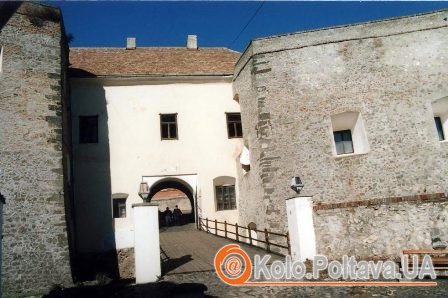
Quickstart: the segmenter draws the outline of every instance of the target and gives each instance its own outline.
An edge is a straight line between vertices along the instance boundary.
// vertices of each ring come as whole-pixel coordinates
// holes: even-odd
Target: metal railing
[[[238,225],[238,223],[232,224],[226,221],[222,222],[205,218],[198,217],[198,229],[217,236],[220,237],[242,243],[259,248],[264,249],[268,252],[273,252],[271,248],[275,247],[287,250],[287,254],[290,255],[291,251],[289,233],[284,234],[268,231],[267,229],[261,230],[254,229],[252,228]],[[257,236],[255,239],[251,232],[257,232]],[[285,255],[284,253],[274,251],[274,253]],[[272,238],[280,238],[273,242]],[[264,244],[263,246],[257,245],[260,243]],[[242,229],[245,233],[240,233]],[[279,242],[284,242],[284,244],[279,244]],[[235,237],[229,237],[233,235]]]

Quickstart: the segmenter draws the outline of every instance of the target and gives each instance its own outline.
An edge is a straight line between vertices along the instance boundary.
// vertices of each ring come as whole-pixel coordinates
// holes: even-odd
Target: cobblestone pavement
[[[162,280],[178,283],[195,283],[204,284],[208,289],[204,294],[217,297],[420,297],[448,297],[448,279],[438,279],[438,287],[235,287],[227,285],[220,281],[214,272],[191,273],[170,275],[165,276]]]
[[[439,286],[435,287],[324,287],[235,287],[227,285],[220,281],[213,269],[213,258],[215,253],[224,245],[231,241],[195,230],[193,226],[174,227],[161,232],[161,245],[173,259],[180,259],[188,253],[191,260],[169,269],[161,281],[184,285],[204,285],[208,289],[204,294],[217,297],[389,297],[448,297],[448,279],[438,279]],[[266,254],[265,251],[241,245],[253,260],[254,253]],[[277,256],[271,255],[275,259],[282,259]]]
[[[160,232],[160,244],[163,251],[161,254],[169,259],[162,263],[163,274],[173,274],[214,270],[213,260],[215,255],[222,246],[231,243],[235,243],[229,240],[222,238],[196,230],[194,224],[190,225],[170,227]],[[256,254],[266,254],[266,251],[248,246],[244,244],[240,244],[251,258]],[[271,260],[281,259],[279,256],[271,255]]]
[[[110,298],[119,297],[201,297],[258,297],[420,297],[448,297],[448,279],[438,279],[438,287],[407,287],[403,286],[393,287],[285,287],[236,287],[227,285],[220,280],[213,269],[213,259],[216,252],[224,245],[231,241],[195,230],[193,224],[177,227],[169,227],[160,233],[161,245],[169,259],[162,266],[164,275],[159,282],[140,285],[135,285],[133,280],[115,282],[105,285],[96,284],[90,285],[81,285],[72,288],[55,290],[45,297],[61,297],[65,298],[80,297]],[[267,254],[263,250],[252,248],[246,245],[241,245],[253,260],[253,254]],[[283,259],[278,256],[270,255],[275,259]]]

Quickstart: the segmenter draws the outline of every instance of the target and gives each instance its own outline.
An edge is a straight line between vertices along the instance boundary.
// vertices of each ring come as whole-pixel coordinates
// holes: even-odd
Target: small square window
[[[227,121],[228,138],[240,138],[244,135],[242,133],[241,114],[239,113],[227,113],[226,115]]]
[[[160,114],[161,135],[161,139],[163,140],[178,139],[177,126],[177,114]]]
[[[80,116],[79,119],[79,143],[98,143],[98,116]]]
[[[351,130],[344,130],[340,131],[336,131],[332,133],[334,133],[334,138],[336,147],[336,151],[337,155],[353,153],[354,152],[352,138]]]
[[[223,186],[216,186],[216,197],[217,209],[218,211],[223,210],[232,210],[236,209],[235,187],[234,185],[227,185]]]
[[[435,123],[439,138],[440,141],[444,141],[445,139],[444,130],[443,132],[443,127],[441,119],[441,117],[436,116],[435,118],[434,116]]]
[[[124,198],[120,199],[113,199],[113,217],[116,218],[125,218],[126,216],[126,199]]]
[[[0,46],[0,73],[2,73],[2,69],[3,55],[3,48],[4,47]]]

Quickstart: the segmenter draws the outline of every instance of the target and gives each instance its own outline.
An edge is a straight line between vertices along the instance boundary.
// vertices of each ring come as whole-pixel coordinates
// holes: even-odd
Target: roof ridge
[[[92,50],[96,49],[103,50],[107,49],[122,50],[126,50],[126,48],[124,47],[70,47],[70,49],[79,50]],[[170,46],[140,46],[135,48],[138,50],[139,49],[183,49],[188,50],[186,49],[188,48],[179,46],[180,47]],[[240,53],[234,50],[230,49],[226,47],[199,47],[198,50],[205,49],[221,49],[226,50],[230,52],[234,52],[240,54]]]
[[[146,75],[173,76],[204,75],[209,76],[220,75],[232,75],[236,61],[241,53],[222,47],[211,47],[199,48],[199,50],[192,50],[185,47],[143,47],[131,50],[126,50],[125,48],[97,47],[73,47],[70,52],[70,68],[78,73],[72,73],[73,76],[137,76]]]

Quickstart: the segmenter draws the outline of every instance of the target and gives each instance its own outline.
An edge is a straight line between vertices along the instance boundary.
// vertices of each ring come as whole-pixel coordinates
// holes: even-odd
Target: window
[[[336,148],[337,155],[353,153],[354,152],[352,139],[351,130],[345,130],[341,131],[338,131],[334,132],[334,137]]]
[[[435,122],[437,131],[438,133],[439,139],[440,141],[444,141],[445,139],[443,128],[442,124],[441,117],[434,117]]]
[[[161,137],[162,140],[178,139],[177,126],[177,114],[160,114]]]
[[[355,154],[361,154],[369,152],[369,146],[363,120],[360,113],[356,112],[345,112],[331,116],[333,139],[333,151],[334,155]]]
[[[80,116],[79,119],[79,143],[98,143],[98,116]]]
[[[216,186],[216,193],[217,209],[218,211],[223,210],[231,210],[236,209],[235,187],[235,185],[224,185],[220,186]]]
[[[126,200],[125,198],[122,198],[118,199],[113,199],[113,217],[116,218],[125,218],[126,216]]]
[[[240,138],[242,137],[242,133],[241,114],[239,113],[226,113],[227,121],[228,138]]]
[[[3,54],[3,47],[0,46],[0,73],[2,73],[2,68]]]
[[[434,118],[434,120],[435,126],[439,141],[446,141],[445,136],[448,131],[448,97],[444,97],[432,102],[432,107]]]

